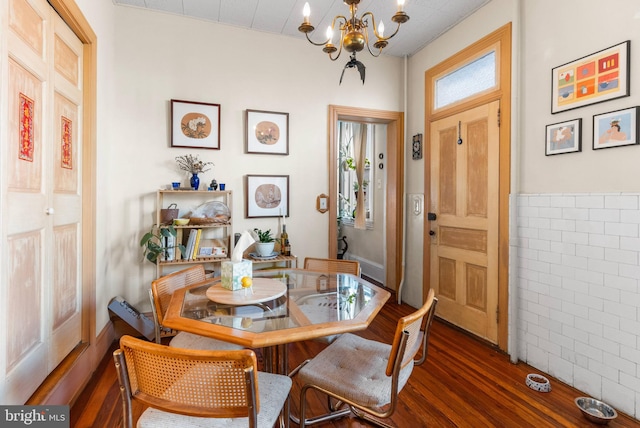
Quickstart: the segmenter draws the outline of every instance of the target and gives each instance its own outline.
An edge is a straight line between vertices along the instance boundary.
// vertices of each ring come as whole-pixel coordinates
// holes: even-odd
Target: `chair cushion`
[[[248,424],[248,418],[211,418],[195,417],[165,412],[152,408],[147,408],[137,422],[137,428],[246,428]],[[258,384],[260,408],[257,419],[257,427],[272,427],[276,421],[288,395],[292,385],[291,379],[287,376],[258,372]]]
[[[392,382],[390,377],[386,376],[385,372],[391,349],[391,345],[365,339],[349,333],[342,335],[315,357],[299,371],[298,376],[304,384],[310,384],[318,386],[366,407],[382,407],[390,402]],[[398,393],[404,387],[413,369],[413,364],[409,364],[400,371]]]
[[[179,332],[175,337],[171,339],[169,346],[179,348],[201,350],[229,350],[244,349],[242,346],[228,342],[223,341],[199,335],[186,332]]]

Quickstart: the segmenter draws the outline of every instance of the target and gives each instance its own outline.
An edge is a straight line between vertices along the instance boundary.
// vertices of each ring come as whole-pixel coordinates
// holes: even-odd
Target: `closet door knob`
[[[53,215],[54,213],[54,208],[50,207],[45,209],[45,213],[48,215]]]

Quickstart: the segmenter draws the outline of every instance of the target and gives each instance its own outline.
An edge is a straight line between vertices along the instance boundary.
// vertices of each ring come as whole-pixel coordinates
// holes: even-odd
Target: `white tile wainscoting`
[[[522,194],[517,196],[517,237],[511,244],[517,246],[518,352],[520,359],[640,420],[640,193],[596,193],[591,194]]]

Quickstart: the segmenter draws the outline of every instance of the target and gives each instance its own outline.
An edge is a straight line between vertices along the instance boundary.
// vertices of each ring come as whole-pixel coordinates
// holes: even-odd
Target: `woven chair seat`
[[[247,418],[208,418],[188,416],[165,412],[149,407],[140,417],[137,424],[138,428],[245,428],[249,425]],[[277,419],[291,388],[291,379],[285,376],[272,374],[264,372],[258,372],[258,377],[260,408],[257,419],[257,427],[273,427]]]
[[[169,346],[179,348],[203,350],[230,350],[243,349],[243,347],[239,345],[187,332],[178,332],[170,341]]]
[[[367,407],[382,407],[390,403],[392,378],[384,375],[391,349],[391,345],[369,340],[353,334],[348,333],[340,335],[331,345],[322,351],[300,370],[298,374],[303,384],[312,384],[320,388],[329,390],[354,402]],[[414,365],[409,363],[400,373],[398,392],[403,388],[410,376]]]

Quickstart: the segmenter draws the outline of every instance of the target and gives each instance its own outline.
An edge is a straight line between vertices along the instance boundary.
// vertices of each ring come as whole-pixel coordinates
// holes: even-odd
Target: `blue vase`
[[[198,190],[199,188],[200,180],[197,174],[194,173],[191,178],[190,180],[190,184],[193,190]]]

